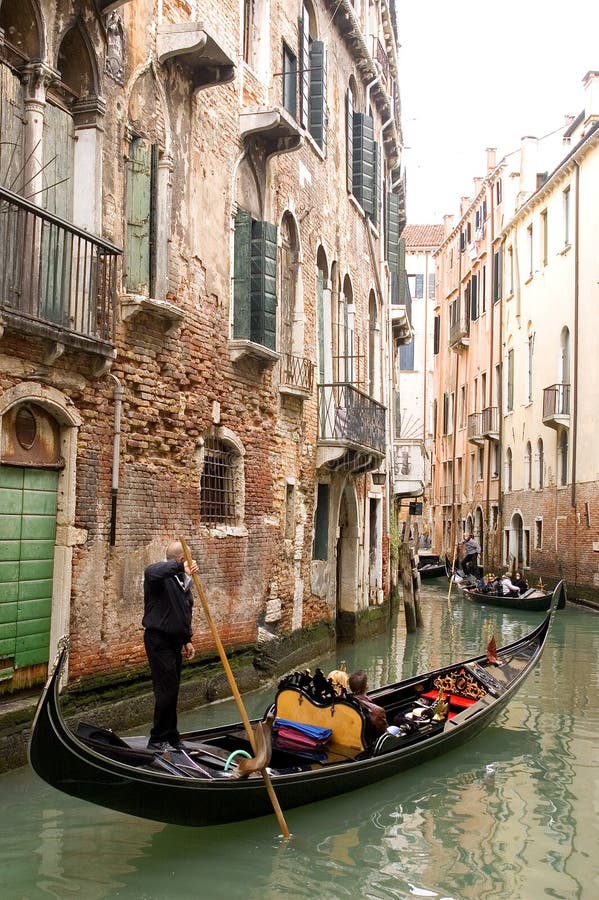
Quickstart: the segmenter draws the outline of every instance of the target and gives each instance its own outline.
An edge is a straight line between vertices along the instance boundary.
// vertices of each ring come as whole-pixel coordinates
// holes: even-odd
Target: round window
[[[36,418],[29,408],[25,407],[21,407],[18,411],[15,418],[15,432],[17,440],[23,449],[30,450],[35,441],[37,433],[37,427]]]

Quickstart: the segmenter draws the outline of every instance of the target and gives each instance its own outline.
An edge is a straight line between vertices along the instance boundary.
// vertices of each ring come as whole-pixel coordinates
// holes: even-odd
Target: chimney
[[[584,92],[584,124],[585,128],[599,120],[599,71],[589,71],[585,76],[583,80]]]
[[[460,201],[460,216],[463,216],[470,205],[471,201],[471,198],[467,196],[463,196]]]
[[[537,187],[537,168],[538,146],[538,139],[533,136],[525,136],[521,138],[520,159],[519,195],[522,202],[535,192]]]
[[[454,218],[453,214],[447,214],[443,216],[443,221],[445,237],[449,235],[453,229]]]
[[[472,180],[474,180],[474,196],[477,197],[482,187],[483,182],[483,178],[479,177],[476,177]]]
[[[496,148],[487,148],[486,152],[487,164],[487,173],[489,173],[496,168]]]

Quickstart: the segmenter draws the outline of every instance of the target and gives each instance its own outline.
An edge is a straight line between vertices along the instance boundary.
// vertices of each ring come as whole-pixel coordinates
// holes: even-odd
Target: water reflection
[[[372,787],[289,812],[286,819],[295,837],[289,845],[278,840],[275,817],[206,829],[186,829],[134,819],[69,798],[44,785],[27,768],[0,778],[3,816],[0,821],[0,896],[9,900],[78,896],[91,900],[106,898],[256,898],[402,898],[411,897],[536,900],[540,896],[587,899],[596,896],[599,885],[598,842],[599,715],[595,701],[599,679],[599,617],[569,607],[557,616],[554,634],[539,667],[496,723],[469,745]],[[389,636],[343,649],[348,668],[366,666],[373,685],[396,680],[456,658],[476,654],[494,632],[499,644],[514,640],[533,626],[540,618],[460,605],[437,592],[423,596],[424,628],[407,637],[400,621]],[[224,703],[188,715],[189,725],[235,719],[233,704]],[[247,698],[251,715],[264,709],[271,692],[261,691]],[[323,668],[335,666],[341,656],[321,660]]]

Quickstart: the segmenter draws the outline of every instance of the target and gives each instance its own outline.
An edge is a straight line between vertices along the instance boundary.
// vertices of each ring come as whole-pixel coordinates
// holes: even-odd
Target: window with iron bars
[[[200,490],[200,510],[203,523],[207,525],[221,524],[234,526],[238,524],[238,504],[236,494],[236,487],[240,457],[237,451],[217,438],[210,437],[205,440],[203,466]]]

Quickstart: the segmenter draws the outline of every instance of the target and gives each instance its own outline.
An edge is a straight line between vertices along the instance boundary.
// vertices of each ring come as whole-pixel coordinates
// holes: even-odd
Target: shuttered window
[[[326,148],[327,109],[326,104],[326,50],[323,41],[313,40],[310,51],[310,85],[309,108],[309,132],[323,152]]]
[[[395,193],[387,193],[386,216],[386,256],[390,271],[397,274],[399,270],[399,196]]]
[[[299,80],[300,100],[300,123],[303,128],[307,128],[308,124],[310,89],[310,47],[311,41],[310,37],[309,16],[306,6],[302,5],[302,10],[299,22],[299,46],[300,76]]]
[[[440,331],[441,319],[439,315],[434,316],[434,324],[433,347],[433,352],[436,356],[439,352],[440,348]]]
[[[415,277],[415,284],[414,295],[415,299],[419,299],[423,298],[424,290],[424,274],[417,274]]]
[[[372,216],[374,211],[375,195],[375,150],[373,118],[364,114],[355,112],[353,116],[353,167],[352,192],[366,213]]]
[[[318,560],[328,560],[329,504],[329,484],[319,483],[317,486],[317,498],[314,528],[313,555],[313,559]]]
[[[282,99],[284,108],[295,118],[297,114],[297,60],[295,55],[285,43],[283,46],[283,97]]]
[[[277,230],[273,224],[254,220],[247,211],[240,209],[237,213],[235,223],[234,262],[234,338],[249,340],[274,351],[276,347],[276,304]]]
[[[348,87],[346,94],[346,163],[347,191],[351,194],[353,190],[353,96],[351,91]]]
[[[155,292],[155,232],[158,147],[140,138],[136,138],[131,142],[127,168],[127,235],[125,261],[125,274],[127,291],[153,296]]]
[[[479,314],[478,303],[478,276],[473,274],[471,281],[471,319],[476,320]]]
[[[493,254],[493,302],[496,303],[502,298],[502,250],[501,248]]]

